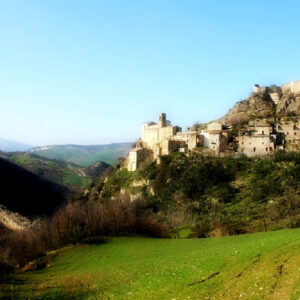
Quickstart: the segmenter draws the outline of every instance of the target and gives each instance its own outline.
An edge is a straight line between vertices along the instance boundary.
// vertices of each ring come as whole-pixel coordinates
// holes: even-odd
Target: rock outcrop
[[[273,85],[269,87],[261,87],[258,85],[254,85],[252,94],[246,99],[237,103],[233,108],[229,110],[227,114],[218,120],[219,122],[223,122],[229,125],[232,125],[244,123],[248,123],[252,119],[274,117],[281,117],[293,115],[300,115],[300,80],[283,85],[280,87]]]

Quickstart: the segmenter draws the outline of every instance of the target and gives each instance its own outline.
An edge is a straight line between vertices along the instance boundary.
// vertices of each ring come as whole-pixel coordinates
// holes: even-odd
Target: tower
[[[167,124],[166,115],[165,113],[161,113],[159,116],[159,123],[160,127],[166,127]]]

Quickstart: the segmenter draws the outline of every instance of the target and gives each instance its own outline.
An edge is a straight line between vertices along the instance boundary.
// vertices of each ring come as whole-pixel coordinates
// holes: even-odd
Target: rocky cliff
[[[275,117],[280,117],[294,115],[300,115],[300,80],[283,85],[280,87],[273,85],[269,87],[261,87],[258,85],[254,85],[252,94],[246,99],[237,103],[233,108],[228,111],[226,115],[219,119],[218,121],[231,125],[245,123],[252,119],[258,118]]]

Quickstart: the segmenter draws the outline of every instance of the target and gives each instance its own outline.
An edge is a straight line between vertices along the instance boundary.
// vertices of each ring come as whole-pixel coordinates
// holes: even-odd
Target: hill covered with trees
[[[155,213],[159,220],[166,222],[175,231],[186,226],[190,227],[196,236],[214,236],[271,230],[290,227],[298,227],[300,223],[300,153],[279,151],[270,157],[258,157],[250,158],[243,155],[235,158],[226,158],[203,156],[196,153],[187,156],[181,153],[176,153],[163,157],[160,164],[153,163],[142,171],[129,172],[125,169],[119,170],[109,177],[105,184],[95,186],[88,197],[93,198],[105,198],[109,199],[120,193],[129,195],[132,200],[141,201],[143,205]]]

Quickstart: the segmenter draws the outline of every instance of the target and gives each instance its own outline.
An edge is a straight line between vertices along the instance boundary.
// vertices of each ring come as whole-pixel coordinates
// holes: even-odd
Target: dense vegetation
[[[124,169],[111,176],[102,189],[102,197],[110,197],[125,189],[132,193],[136,193],[161,220],[169,222],[171,227],[192,226],[198,236],[209,236],[233,234],[296,227],[300,226],[300,153],[279,151],[270,157],[250,158],[243,156],[231,158],[206,157],[196,153],[189,156],[179,153],[163,157],[160,164],[153,163],[144,170],[130,174]],[[133,186],[133,181],[144,181],[143,185],[138,188]]]
[[[69,203],[58,210],[50,217],[38,218],[21,230],[12,230],[0,222],[0,273],[14,270],[19,270],[23,267],[30,261],[44,255],[47,251],[59,248],[66,245],[81,242],[90,242],[97,241],[99,236],[117,236],[122,235],[126,236],[140,234],[158,237],[169,237],[168,227],[164,224],[155,220],[149,211],[141,209],[138,203],[133,203],[129,201],[128,197],[120,196],[111,201],[107,202],[94,201]]]
[[[159,239],[136,237],[123,237],[113,238],[104,244],[78,245],[61,249],[57,251],[49,252],[46,258],[47,262],[47,268],[31,272],[25,272],[14,275],[0,286],[0,298],[11,299],[153,299],[220,299],[224,300],[239,299],[300,299],[299,272],[300,256],[299,249],[300,245],[299,228],[279,231],[227,237],[204,239]]]

